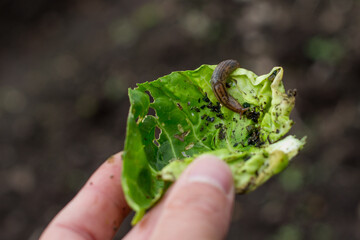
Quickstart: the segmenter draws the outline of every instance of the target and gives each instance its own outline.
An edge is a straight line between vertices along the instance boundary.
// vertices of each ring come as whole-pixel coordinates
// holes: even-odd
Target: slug
[[[221,62],[220,62],[215,69],[212,75],[211,79],[211,83],[212,89],[216,97],[221,104],[231,110],[240,113],[240,116],[249,109],[245,108],[230,95],[227,93],[226,88],[226,81],[231,73],[235,70],[240,67],[240,64],[235,60],[226,60]]]

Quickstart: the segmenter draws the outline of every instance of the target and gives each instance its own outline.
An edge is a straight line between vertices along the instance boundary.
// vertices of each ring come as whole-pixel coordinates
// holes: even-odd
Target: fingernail
[[[194,160],[194,162],[190,165],[186,174],[187,180],[189,182],[198,182],[208,184],[213,186],[219,189],[225,193],[226,196],[232,193],[233,187],[233,180],[231,172],[228,166],[223,161],[216,157],[212,155],[204,155]]]

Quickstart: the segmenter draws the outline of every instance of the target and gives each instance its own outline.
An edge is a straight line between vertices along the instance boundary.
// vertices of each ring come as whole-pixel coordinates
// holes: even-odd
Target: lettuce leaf
[[[129,89],[130,107],[127,123],[127,128],[123,162],[122,185],[128,204],[136,213],[132,223],[136,224],[146,212],[150,208],[159,200],[170,184],[175,181],[189,164],[198,156],[202,154],[213,154],[224,160],[229,166],[233,174],[237,193],[247,193],[257,188],[272,176],[282,171],[305,144],[305,137],[300,140],[292,136],[283,137],[290,129],[294,122],[288,117],[295,104],[295,92],[290,90],[286,93],[282,82],[283,72],[282,67],[274,67],[269,74],[258,76],[249,70],[238,68],[229,77],[227,92],[245,106],[249,106],[249,110],[242,116],[220,105],[213,92],[210,83],[210,79],[216,65],[202,65],[196,70],[175,72],[151,82],[140,83],[136,89]]]

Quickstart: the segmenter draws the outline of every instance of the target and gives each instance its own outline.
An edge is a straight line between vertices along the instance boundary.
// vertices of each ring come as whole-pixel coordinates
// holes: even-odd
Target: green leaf
[[[137,213],[133,220],[134,224],[140,220],[144,213],[158,201],[171,182],[175,181],[189,164],[198,156],[205,153],[215,155],[227,162],[233,174],[237,193],[245,193],[255,189],[271,177],[284,169],[288,164],[289,160],[295,156],[305,143],[305,138],[299,140],[292,136],[281,139],[290,129],[293,123],[289,116],[295,102],[293,91],[286,93],[282,81],[283,71],[282,67],[276,67],[268,74],[259,77],[250,71],[240,68],[233,72],[228,82],[230,86],[227,90],[239,103],[250,105],[249,110],[242,116],[220,105],[213,92],[210,83],[211,76],[216,66],[212,65],[203,65],[196,70],[175,72],[151,82],[139,83],[137,89],[129,89],[130,107],[127,125],[127,131],[124,154],[124,162],[122,179],[123,189],[128,203]],[[156,111],[153,115],[149,113]]]

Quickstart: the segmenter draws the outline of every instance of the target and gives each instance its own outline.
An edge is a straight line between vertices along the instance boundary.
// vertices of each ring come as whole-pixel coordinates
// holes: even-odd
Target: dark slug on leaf
[[[226,88],[226,81],[231,73],[235,70],[240,67],[240,64],[235,60],[226,60],[221,62],[220,62],[215,69],[212,75],[211,80],[211,85],[214,93],[219,102],[224,106],[231,110],[235,112],[237,112],[241,115],[249,109],[245,108],[230,95],[227,93]]]

